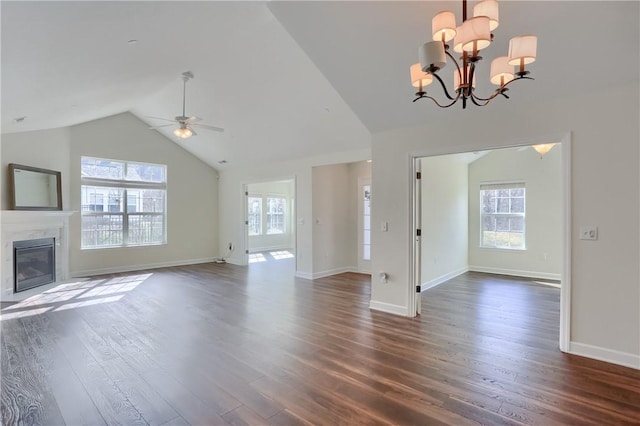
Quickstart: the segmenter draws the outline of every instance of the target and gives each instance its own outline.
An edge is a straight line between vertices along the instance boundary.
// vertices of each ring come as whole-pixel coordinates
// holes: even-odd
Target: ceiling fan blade
[[[206,129],[219,132],[224,132],[224,128],[206,125],[204,124],[199,124],[195,123],[191,125],[193,126],[197,126],[197,127]]]
[[[201,117],[193,116],[185,120],[186,123],[191,124],[202,120],[202,118]]]
[[[150,116],[146,116],[144,117],[158,120],[168,121],[175,122],[177,121],[173,119],[169,119],[163,118]]]
[[[188,128],[192,131],[192,135],[194,136],[198,135],[197,134],[193,128],[191,127]]]
[[[164,124],[166,125],[152,126],[148,128],[150,129],[155,129],[165,127],[175,126],[175,124]]]

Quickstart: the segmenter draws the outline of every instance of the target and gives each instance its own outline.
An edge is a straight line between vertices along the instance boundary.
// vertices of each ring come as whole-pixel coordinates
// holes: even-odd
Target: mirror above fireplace
[[[9,181],[10,209],[15,210],[62,210],[61,176],[61,172],[57,171],[16,164],[11,163],[8,168],[9,170]]]

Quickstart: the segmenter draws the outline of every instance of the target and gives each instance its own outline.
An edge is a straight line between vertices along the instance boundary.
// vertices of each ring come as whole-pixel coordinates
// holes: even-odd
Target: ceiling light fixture
[[[537,37],[532,35],[522,35],[510,39],[508,56],[501,56],[492,61],[490,71],[490,82],[498,87],[492,95],[487,98],[480,97],[475,94],[476,76],[476,65],[482,58],[479,54],[481,50],[489,46],[494,38],[493,32],[499,25],[498,1],[494,0],[484,0],[475,5],[472,18],[467,19],[467,0],[462,0],[462,25],[456,26],[454,13],[450,11],[439,12],[432,20],[432,41],[426,43],[419,48],[419,62],[410,67],[411,84],[419,89],[413,102],[425,98],[430,99],[440,108],[448,108],[461,99],[463,110],[469,101],[478,106],[484,106],[499,95],[509,98],[506,93],[511,82],[524,79],[533,80],[524,66],[536,61]],[[452,96],[438,73],[446,64],[448,57],[456,67],[454,71],[454,92]],[[423,89],[435,80],[439,82],[448,101],[441,103]],[[450,52],[450,46],[446,43],[453,40],[453,51],[461,54],[459,63]],[[518,66],[518,71],[514,73],[514,66]]]
[[[181,124],[180,127],[176,128],[173,132],[175,136],[182,139],[186,139],[192,136],[193,135],[193,131],[189,128],[188,128],[186,124]]]
[[[532,145],[533,149],[540,154],[540,158],[542,159],[542,157],[552,149],[556,144],[557,143],[548,143],[546,144],[542,144]]]

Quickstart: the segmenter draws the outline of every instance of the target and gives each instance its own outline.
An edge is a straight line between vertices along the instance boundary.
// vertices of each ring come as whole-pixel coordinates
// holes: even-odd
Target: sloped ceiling
[[[146,116],[171,118],[181,113],[181,73],[190,69],[196,76],[187,86],[187,114],[203,117],[203,123],[226,128],[223,134],[203,130],[190,140],[178,141],[167,127],[161,132],[217,169],[370,147],[370,133],[472,114],[498,114],[508,108],[526,108],[528,103],[638,81],[639,2],[554,2],[500,1],[500,22],[493,45],[486,50],[485,69],[493,57],[506,54],[509,37],[529,32],[538,35],[538,60],[530,67],[536,80],[513,84],[510,100],[496,100],[490,107],[440,110],[426,101],[411,103],[414,90],[409,83],[409,66],[417,60],[417,47],[429,38],[431,16],[441,10],[452,9],[460,19],[460,1],[401,2],[397,1],[181,2],[17,2],[1,1],[2,133],[69,126],[129,110],[152,126],[161,123]],[[485,83],[487,70],[481,68],[477,91],[485,95],[493,89]],[[15,124],[12,119],[27,116],[23,123]]]

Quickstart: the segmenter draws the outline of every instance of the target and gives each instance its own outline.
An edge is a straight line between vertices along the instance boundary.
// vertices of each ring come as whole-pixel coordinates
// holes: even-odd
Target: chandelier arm
[[[446,97],[450,100],[454,100],[454,99],[449,93],[444,82],[441,78],[437,73],[432,73],[431,75],[435,77],[438,80],[442,87]]]
[[[534,78],[525,76],[521,76],[509,81],[496,90],[493,95],[492,95],[488,98],[482,98],[476,95],[472,92],[471,96],[476,99],[480,101],[486,101],[487,103],[492,100],[499,95],[503,95],[505,98],[509,99],[509,96],[504,93],[507,86],[513,82],[518,80],[525,79],[534,80]]]
[[[425,95],[420,98],[427,98],[432,100],[438,107],[443,108],[448,108],[455,104],[459,99],[460,98],[460,94],[454,98],[452,98],[452,102],[449,102],[451,103],[444,105],[445,104],[441,104],[434,98],[425,94]],[[416,101],[418,99],[417,97]]]
[[[456,60],[453,56],[449,51],[447,48],[445,51],[445,53],[453,62],[456,66],[458,74],[459,80],[460,81],[462,82],[463,81],[462,76],[462,72],[460,66]]]
[[[473,96],[470,96],[471,101],[477,106],[486,106],[495,96],[490,97],[490,98],[485,100],[480,98],[478,98],[472,95]],[[483,103],[479,103],[478,100],[482,100],[485,102]]]

